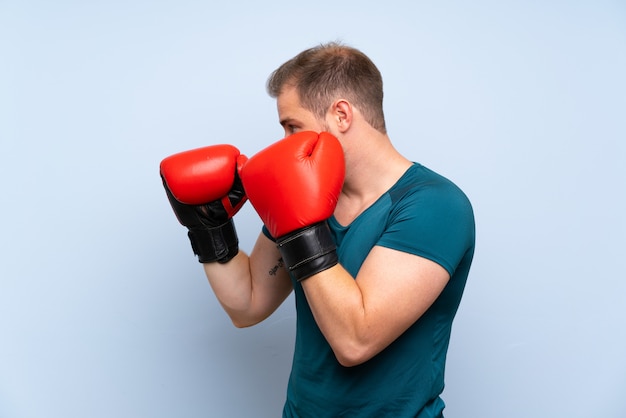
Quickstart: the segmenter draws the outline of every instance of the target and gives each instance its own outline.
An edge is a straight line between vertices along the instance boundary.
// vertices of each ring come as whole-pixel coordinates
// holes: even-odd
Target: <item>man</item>
[[[217,298],[237,327],[252,326],[268,317],[295,290],[297,313],[296,345],[283,417],[441,417],[443,408],[444,369],[452,322],[460,302],[474,252],[474,218],[469,200],[452,182],[398,153],[387,134],[383,111],[383,87],[381,75],[370,59],[358,50],[334,42],[306,50],[279,67],[268,79],[268,93],[277,99],[278,116],[286,137],[247,160],[232,146],[213,146],[168,157],[160,166],[168,197],[180,222],[189,228],[189,236]],[[232,217],[248,197],[266,225],[249,256],[238,249]]]

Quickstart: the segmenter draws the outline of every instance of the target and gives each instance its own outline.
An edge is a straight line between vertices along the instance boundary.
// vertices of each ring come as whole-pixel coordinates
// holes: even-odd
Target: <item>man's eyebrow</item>
[[[279,121],[280,125],[284,127],[289,123],[295,120],[290,117],[288,117]]]

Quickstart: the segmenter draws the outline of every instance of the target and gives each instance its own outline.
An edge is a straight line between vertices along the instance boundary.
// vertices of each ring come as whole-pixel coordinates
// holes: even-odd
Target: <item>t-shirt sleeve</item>
[[[475,236],[474,216],[471,204],[465,194],[452,183],[443,183],[410,191],[400,196],[389,219],[389,224],[377,244],[378,245],[406,252],[429,259],[441,265],[452,276],[467,251],[473,249]]]
[[[276,240],[270,233],[268,229],[264,224],[262,227],[262,233],[269,239],[274,242],[276,242]]]

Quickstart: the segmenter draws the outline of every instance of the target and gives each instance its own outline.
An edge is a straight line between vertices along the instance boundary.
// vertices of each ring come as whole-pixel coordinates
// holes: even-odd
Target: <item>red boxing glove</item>
[[[345,165],[342,146],[334,136],[326,132],[319,133],[304,131],[287,137],[271,145],[252,157],[243,165],[240,174],[247,196],[273,237],[275,237],[284,262],[297,280],[302,280],[337,264],[336,248],[326,221],[333,214],[345,178]]]
[[[180,223],[189,229],[188,235],[194,252],[202,263],[217,261],[223,263],[233,258],[238,252],[238,239],[232,218],[243,205],[247,199],[238,175],[239,168],[247,158],[241,155],[238,149],[230,145],[215,145],[178,153],[164,159],[160,165],[160,172],[165,190],[174,212]]]

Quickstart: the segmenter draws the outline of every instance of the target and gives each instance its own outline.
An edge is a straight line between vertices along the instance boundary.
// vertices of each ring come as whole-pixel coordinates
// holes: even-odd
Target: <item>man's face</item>
[[[284,130],[286,137],[300,131],[312,131],[317,132],[328,131],[328,127],[325,121],[321,121],[310,111],[302,107],[296,90],[293,86],[285,89],[277,98],[277,106],[279,121]]]

